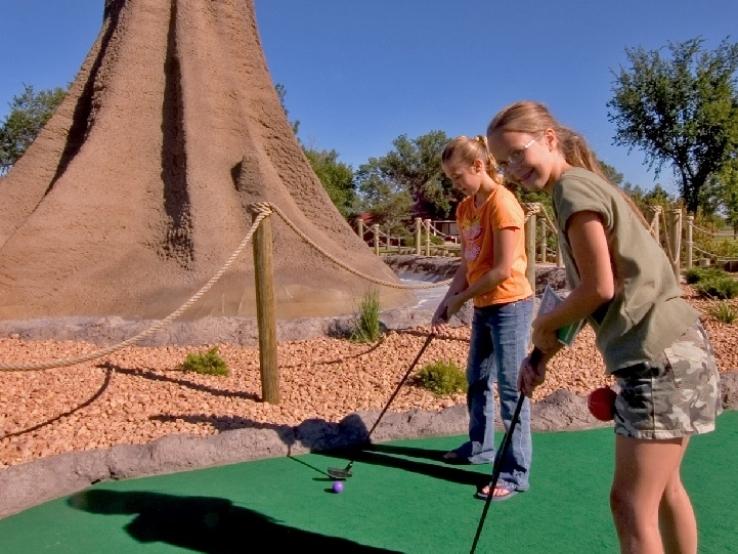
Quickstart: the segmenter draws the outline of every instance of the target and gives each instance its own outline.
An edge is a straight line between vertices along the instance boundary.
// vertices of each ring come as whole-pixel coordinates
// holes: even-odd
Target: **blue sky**
[[[385,155],[398,135],[405,134],[412,138],[438,128],[450,135],[482,133],[492,115],[505,104],[524,98],[544,101],[562,122],[582,132],[601,158],[617,168],[629,182],[649,188],[654,184],[654,174],[646,169],[642,152],[612,145],[614,127],[608,122],[606,105],[612,94],[613,72],[626,63],[625,47],[657,48],[701,35],[707,48],[714,49],[726,36],[737,42],[738,1],[730,0],[627,0],[615,1],[578,0],[506,2],[482,0],[255,0],[261,39],[274,82],[284,84],[290,119],[300,121],[300,140],[312,147],[338,150],[341,160],[356,167],[371,157]],[[67,85],[74,77],[100,28],[103,0],[0,0],[0,52],[4,53],[0,86],[0,120],[6,117],[10,100],[28,83],[38,89]],[[675,190],[670,169],[666,167],[659,180],[670,190]]]

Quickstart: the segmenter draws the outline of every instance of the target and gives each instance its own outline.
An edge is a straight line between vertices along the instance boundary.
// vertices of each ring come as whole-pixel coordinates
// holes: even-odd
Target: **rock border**
[[[366,441],[367,433],[378,417],[379,411],[351,413],[337,424],[320,419],[309,419],[296,426],[262,424],[249,428],[224,431],[208,437],[186,434],[169,435],[141,445],[118,445],[108,448],[61,454],[10,467],[0,472],[0,519],[51,500],[73,494],[99,482],[165,474],[193,470],[266,458],[335,450],[359,445]],[[405,412],[388,412],[372,436],[373,443],[398,439],[465,434],[467,430],[467,415],[465,406],[457,405],[438,412],[416,410]],[[561,389],[532,405],[531,426],[534,431],[577,430],[612,426],[596,420],[588,413],[586,397]],[[721,389],[724,409],[738,410],[738,372],[722,373]]]

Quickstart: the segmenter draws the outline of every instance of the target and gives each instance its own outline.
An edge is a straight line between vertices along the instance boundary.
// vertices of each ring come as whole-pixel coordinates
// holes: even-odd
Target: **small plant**
[[[228,376],[230,372],[226,363],[220,355],[217,347],[213,347],[205,353],[189,353],[181,366],[184,371],[192,371],[200,374],[222,376]]]
[[[722,278],[728,276],[728,274],[724,270],[713,267],[693,267],[685,272],[685,279],[688,284],[695,284],[700,282],[717,278]]]
[[[379,293],[375,290],[371,290],[362,297],[353,331],[351,335],[351,340],[362,342],[371,343],[376,342],[381,336]]]
[[[732,324],[738,317],[738,310],[727,302],[723,301],[709,308],[709,313],[715,318],[723,323]]]
[[[695,288],[701,295],[709,298],[720,299],[729,299],[738,296],[738,282],[729,275],[719,276],[704,279],[695,284]]]
[[[419,371],[415,380],[418,385],[426,389],[439,396],[447,395],[466,391],[468,386],[464,372],[453,361],[438,361],[426,365]]]

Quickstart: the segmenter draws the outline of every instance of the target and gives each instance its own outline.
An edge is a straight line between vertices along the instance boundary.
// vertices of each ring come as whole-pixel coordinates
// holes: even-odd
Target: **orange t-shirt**
[[[474,298],[474,307],[482,307],[494,304],[507,303],[529,297],[533,292],[526,277],[527,259],[525,248],[524,224],[525,220],[523,209],[513,194],[503,186],[499,185],[495,188],[481,207],[475,207],[473,196],[465,198],[458,206],[456,212],[457,223],[462,242],[462,255],[465,261],[467,270],[466,274],[467,282],[471,285],[494,266],[494,232],[499,229],[516,228],[522,230],[517,235],[518,239],[515,245],[511,276],[496,286],[493,290]]]

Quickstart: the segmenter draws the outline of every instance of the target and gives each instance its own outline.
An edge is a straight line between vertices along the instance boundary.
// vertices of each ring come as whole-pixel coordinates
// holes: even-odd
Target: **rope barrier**
[[[738,258],[731,258],[719,255],[702,249],[695,245],[693,245],[694,250],[706,255],[719,261],[726,262],[731,262],[738,261]]]
[[[308,244],[335,264],[349,272],[370,282],[390,288],[414,290],[434,288],[448,285],[452,281],[451,279],[439,282],[420,285],[404,285],[376,278],[361,272],[347,265],[321,247],[314,241],[300,230],[276,205],[270,205],[274,212],[303,240]]]
[[[247,234],[218,272],[213,275],[207,283],[178,308],[163,319],[142,332],[121,342],[109,347],[95,351],[89,354],[73,358],[60,359],[42,363],[15,365],[0,365],[0,371],[6,371],[10,372],[19,371],[43,370],[60,367],[66,367],[93,360],[113,353],[142,340],[148,337],[178,317],[210,290],[231,266],[251,239],[253,234],[263,219],[272,212],[260,204],[253,209],[257,216]]]
[[[432,221],[430,223],[430,228],[435,232],[434,236],[436,236],[440,235],[442,238],[450,240],[451,240],[455,242],[459,239],[455,236],[451,235],[449,235],[443,232],[434,225]]]
[[[248,232],[220,269],[194,294],[184,303],[166,317],[140,333],[114,345],[78,357],[58,359],[40,363],[13,365],[0,364],[0,371],[12,372],[45,370],[55,368],[66,367],[86,362],[106,356],[136,343],[150,336],[173,321],[180,316],[212,288],[222,277],[240,255],[250,240],[258,227],[265,218],[275,213],[303,240],[334,263],[353,274],[376,284],[392,288],[413,290],[434,288],[449,285],[452,279],[439,282],[420,285],[412,285],[400,284],[374,278],[348,266],[326,251],[306,235],[276,206],[267,202],[259,202],[249,206],[250,211],[256,216]]]
[[[717,232],[711,231],[694,223],[692,223],[692,225],[693,229],[704,234],[711,235],[709,236],[717,237],[719,236]]]

